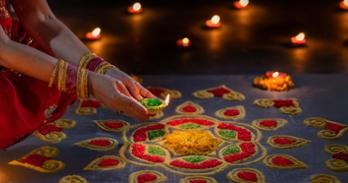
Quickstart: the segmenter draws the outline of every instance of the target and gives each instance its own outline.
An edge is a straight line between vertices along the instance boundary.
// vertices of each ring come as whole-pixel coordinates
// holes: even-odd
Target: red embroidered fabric
[[[75,94],[71,94],[63,93],[54,88],[49,88],[47,83],[40,81],[24,75],[20,76],[6,69],[0,72],[0,149],[4,149],[15,143],[22,138],[36,130],[46,122],[54,121],[63,115],[67,108],[75,99]],[[30,38],[18,21],[14,21],[6,8],[8,2],[4,0],[0,0],[0,24],[11,39],[24,44],[29,44]]]

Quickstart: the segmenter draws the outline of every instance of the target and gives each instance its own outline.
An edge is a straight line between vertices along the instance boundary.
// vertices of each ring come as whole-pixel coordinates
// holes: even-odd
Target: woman
[[[122,113],[139,120],[144,120],[148,119],[147,110],[137,101],[145,97],[154,97],[151,93],[127,75],[91,52],[64,24],[55,17],[45,0],[0,0],[0,63],[3,67],[0,72],[0,149],[6,148],[32,132],[45,123],[55,120],[62,116],[66,109],[77,97],[82,99],[92,95],[115,111]]]

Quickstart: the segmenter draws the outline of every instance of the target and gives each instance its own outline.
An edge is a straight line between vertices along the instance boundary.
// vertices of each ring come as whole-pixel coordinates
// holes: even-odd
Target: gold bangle
[[[51,74],[49,81],[48,87],[52,87],[56,79],[58,68],[58,66],[61,61],[62,60],[58,60],[58,61],[54,67],[54,68]]]
[[[104,63],[97,67],[96,72],[97,73],[101,74],[105,74],[108,69],[113,69],[117,70],[119,69],[115,66],[107,62],[104,62]]]
[[[67,66],[68,66],[66,62],[62,60],[63,61],[59,62],[58,73],[58,83],[57,87],[59,91],[65,91],[66,89],[66,78]]]
[[[87,66],[89,61],[98,56],[94,53],[87,53],[86,55],[82,56],[79,62],[79,66],[77,67],[86,68]]]
[[[77,85],[77,96],[79,99],[83,99],[88,98],[88,72],[87,70],[83,68],[79,68],[78,70]]]

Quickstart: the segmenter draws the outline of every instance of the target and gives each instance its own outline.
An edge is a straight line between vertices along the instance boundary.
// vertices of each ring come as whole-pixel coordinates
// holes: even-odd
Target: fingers
[[[121,111],[128,116],[136,119],[140,121],[144,121],[149,119],[147,118],[149,118],[147,109],[136,100],[134,98],[124,95],[120,94],[119,97],[119,99],[117,99],[117,102],[114,102],[115,108],[117,108],[120,110],[117,112]]]
[[[138,84],[140,89],[140,93],[143,97],[148,98],[156,98],[156,96],[154,95],[148,90],[139,84]]]
[[[134,82],[134,80],[130,78],[130,79],[125,81],[125,83],[128,89],[132,95],[136,100],[140,100],[143,99],[142,95],[140,94],[140,90],[137,85],[136,82],[135,80]]]
[[[132,97],[125,85],[122,83],[122,82],[118,81],[116,82],[116,86],[118,90],[119,91],[123,94],[127,96]]]

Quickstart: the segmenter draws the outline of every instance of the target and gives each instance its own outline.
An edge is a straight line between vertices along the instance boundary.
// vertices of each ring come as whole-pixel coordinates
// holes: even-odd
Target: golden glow
[[[214,15],[213,17],[212,15],[211,22],[211,23],[215,24],[219,24],[221,19],[219,15]]]
[[[96,28],[92,31],[92,35],[95,37],[98,37],[101,33],[101,28],[98,27]]]
[[[273,78],[277,78],[279,76],[279,72],[274,72],[272,75]]]
[[[295,37],[297,41],[301,41],[305,40],[305,33],[302,32],[300,33]]]
[[[134,11],[138,11],[141,10],[142,6],[141,3],[137,2],[132,5],[134,6],[132,6]]]
[[[165,99],[165,101],[164,101],[166,105],[169,105],[170,101],[170,94],[168,94]]]
[[[244,7],[248,5],[249,4],[249,0],[239,0],[240,5]]]

